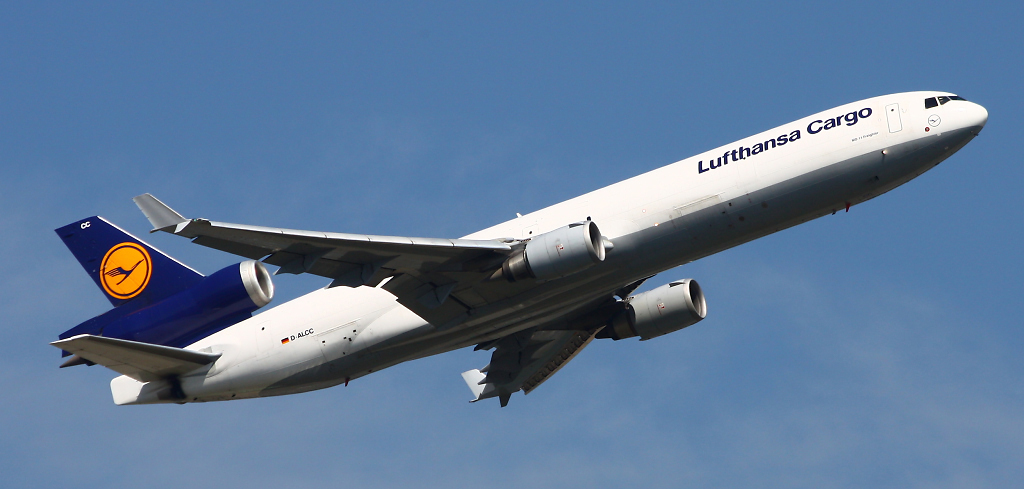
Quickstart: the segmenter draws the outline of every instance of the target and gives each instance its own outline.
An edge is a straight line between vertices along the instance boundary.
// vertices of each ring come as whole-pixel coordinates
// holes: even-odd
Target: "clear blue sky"
[[[161,5],[7,2],[0,5],[0,246],[4,262],[1,298],[5,339],[0,350],[0,486],[11,487],[312,487],[900,487],[1012,487],[1024,480],[1024,374],[1022,316],[1021,117],[1024,113],[1024,6],[1008,2],[733,3],[465,3],[344,5],[241,2]],[[492,401],[473,404],[459,372],[486,364],[487,353],[462,351],[398,366],[338,388],[288,397],[201,405],[118,407],[111,403],[108,371],[99,367],[58,370],[57,335],[109,306],[51,230],[97,213],[138,234],[150,229],[130,198],[149,191],[187,215],[245,223],[361,233],[456,237],[832,106],[895,91],[949,90],[985,105],[992,116],[980,137],[940,166],[902,188],[860,206],[661,274],[650,285],[685,277],[699,279],[709,297],[709,318],[695,327],[652,341],[597,342],[531,396],[516,395],[505,410]],[[208,274],[238,259],[168,235],[153,235],[150,242]],[[278,303],[323,285],[322,278],[279,276]]]

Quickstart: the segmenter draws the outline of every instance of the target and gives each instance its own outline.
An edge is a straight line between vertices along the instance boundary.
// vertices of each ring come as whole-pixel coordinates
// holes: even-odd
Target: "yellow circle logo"
[[[100,281],[105,291],[110,295],[119,299],[130,299],[141,293],[148,284],[152,273],[150,256],[143,246],[130,242],[125,242],[116,245],[107,252],[103,259],[100,270]]]

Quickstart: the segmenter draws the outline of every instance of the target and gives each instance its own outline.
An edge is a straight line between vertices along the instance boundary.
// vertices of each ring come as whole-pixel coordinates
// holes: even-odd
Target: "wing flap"
[[[197,369],[213,362],[222,355],[152,344],[84,334],[50,343],[54,346],[91,362],[104,366],[141,382],[147,382],[177,376]]]
[[[534,390],[541,384],[547,380],[561,369],[595,338],[597,331],[592,332],[576,331],[575,334],[568,338],[540,367],[522,383],[521,388],[526,396]]]
[[[199,236],[193,240],[194,243],[251,259],[258,260],[268,255],[272,251],[266,248],[216,238],[207,236]]]
[[[591,331],[575,330],[529,330],[507,336],[494,344],[496,348],[488,365],[482,369],[465,371],[462,375],[476,398],[472,402],[498,396],[501,406],[506,406],[512,393],[521,390],[527,395],[561,369],[591,342],[600,328]]]

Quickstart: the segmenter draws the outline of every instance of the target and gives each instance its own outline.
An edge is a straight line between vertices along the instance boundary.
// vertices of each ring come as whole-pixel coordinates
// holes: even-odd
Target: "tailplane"
[[[120,339],[83,334],[53,342],[52,345],[95,364],[99,364],[141,382],[148,382],[178,376],[197,369],[214,362],[222,354],[216,354]]]

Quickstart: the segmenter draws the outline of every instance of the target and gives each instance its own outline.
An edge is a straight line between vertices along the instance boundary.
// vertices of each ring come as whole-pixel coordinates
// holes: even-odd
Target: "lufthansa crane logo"
[[[104,257],[100,269],[100,281],[105,291],[110,295],[118,299],[130,299],[141,293],[147,286],[152,274],[151,259],[146,249],[136,243],[125,242],[113,246]]]

